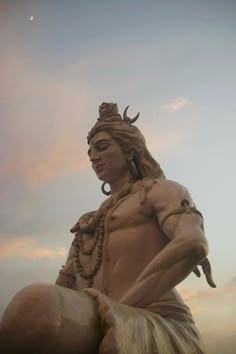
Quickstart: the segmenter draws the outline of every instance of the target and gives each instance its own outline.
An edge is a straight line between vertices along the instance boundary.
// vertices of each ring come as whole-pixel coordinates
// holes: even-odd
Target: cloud
[[[74,173],[81,169],[88,167],[89,162],[86,155],[86,137],[91,124],[85,117],[89,115],[92,119],[95,115],[90,113],[88,99],[92,99],[94,90],[91,83],[83,80],[76,80],[70,79],[61,71],[59,75],[48,74],[48,72],[36,70],[35,65],[18,48],[11,48],[7,47],[0,59],[0,64],[3,74],[1,80],[0,98],[3,117],[1,124],[1,141],[2,145],[0,175],[5,177],[14,176],[28,184],[45,183],[47,179],[58,175]]]
[[[235,339],[236,323],[235,319],[236,315],[235,298],[236,300],[236,284],[234,280],[225,285],[214,289],[210,288],[198,289],[187,287],[183,285],[178,286],[178,290],[186,303],[190,308],[194,316],[194,318],[206,344],[207,352],[210,354],[231,353],[235,352],[236,343]]]
[[[181,294],[184,300],[190,302],[199,301],[209,301],[221,299],[222,297],[229,296],[233,294],[235,294],[236,296],[236,283],[233,279],[232,281],[223,286],[219,287],[213,289],[209,287],[207,287],[203,289],[197,289],[186,287],[185,288],[182,284],[178,286],[178,290]]]
[[[65,175],[74,174],[89,167],[89,162],[86,155],[86,134],[94,123],[97,112],[92,112],[91,101],[97,102],[97,93],[101,94],[104,87],[97,87],[96,79],[89,79],[83,74],[91,69],[94,65],[103,64],[104,54],[95,57],[91,56],[86,60],[76,60],[64,66],[56,76],[53,72],[49,73],[37,67],[37,62],[23,53],[16,42],[14,47],[7,46],[0,60],[2,70],[0,99],[4,112],[5,121],[3,120],[1,128],[2,137],[1,142],[5,153],[1,158],[0,175],[6,177],[12,176],[26,185],[33,186],[44,184],[50,179],[55,178],[59,175]],[[183,133],[178,131],[164,134],[158,138],[150,136],[153,141],[152,145],[159,151],[168,150],[179,144],[183,137]],[[176,111],[190,102],[187,98],[178,98],[169,104],[169,109]],[[107,63],[113,63],[110,59],[115,57],[118,62],[116,54],[117,48],[112,48]]]
[[[21,154],[14,159],[8,160],[0,170],[0,174],[3,176],[7,176],[11,175],[30,185],[37,185],[45,182],[49,179],[59,175],[64,175],[76,173],[84,169],[88,168],[90,164],[85,152],[86,151],[85,147],[74,139],[71,140],[67,137],[60,136],[50,144],[45,147],[35,151],[30,150],[22,152]],[[78,155],[78,154],[83,148],[84,154]]]
[[[43,246],[38,245],[36,240],[32,238],[28,237],[21,237],[12,239],[0,241],[0,258],[9,257],[14,257],[30,259],[40,259],[44,258],[49,259],[54,259],[60,257],[65,257],[66,253],[66,249],[62,247],[57,247],[51,248]]]
[[[177,147],[185,142],[185,140],[190,138],[190,134],[187,134],[187,130],[176,128],[176,129],[165,133],[161,135],[156,134],[153,134],[153,131],[147,134],[148,138],[148,149],[153,152],[164,153],[171,151]]]
[[[178,111],[183,108],[183,107],[188,106],[192,104],[190,100],[186,97],[179,97],[161,105],[161,110],[169,113],[173,113]]]

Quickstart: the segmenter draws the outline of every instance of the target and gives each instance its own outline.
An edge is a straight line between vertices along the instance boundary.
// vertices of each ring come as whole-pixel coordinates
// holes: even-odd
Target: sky
[[[236,352],[236,265],[235,254],[236,246],[234,214],[236,169],[235,164],[235,120],[236,102],[235,98],[236,74],[235,68],[236,46],[236,2],[212,0],[149,0],[145,1],[135,0],[66,1],[56,0],[0,0],[0,145],[0,275],[1,281],[0,304],[0,316],[13,295],[24,286],[34,282],[54,282],[60,268],[64,263],[72,238],[69,230],[84,212],[96,209],[104,199],[98,181],[91,168],[87,155],[86,136],[98,117],[98,106],[103,102],[117,102],[120,112],[128,105],[131,117],[140,111],[140,117],[136,124],[144,134],[149,150],[162,167],[168,179],[177,181],[188,188],[198,208],[204,214],[206,234],[210,250],[209,255],[217,288],[212,290],[206,283],[203,276],[199,279],[193,274],[177,287],[190,307],[210,354],[231,354]]]

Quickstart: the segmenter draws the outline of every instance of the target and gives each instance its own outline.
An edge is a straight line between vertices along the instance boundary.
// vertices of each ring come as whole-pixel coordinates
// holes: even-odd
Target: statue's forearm
[[[60,269],[59,274],[56,280],[55,284],[58,285],[69,288],[73,289],[76,287],[75,282],[76,284],[76,279],[74,269],[74,247],[73,243],[72,243],[66,262],[66,264]]]
[[[161,252],[157,254],[154,258],[147,266],[138,277],[137,281],[141,281],[154,273],[160,273],[158,272],[168,271],[171,267],[176,265],[179,261],[185,260],[187,269],[189,267],[189,274],[193,269],[201,260],[205,258],[208,252],[208,245],[203,233],[201,230],[190,227],[185,229],[182,236],[177,235],[163,248]],[[192,236],[187,236],[189,234]]]
[[[184,239],[174,239],[152,260],[140,275],[133,286],[121,300],[122,303],[137,306],[149,303],[149,298],[151,298],[154,287],[155,289],[155,294],[157,299],[173,288],[187,277],[198,263],[207,255],[207,242],[202,238],[202,242],[194,240]]]

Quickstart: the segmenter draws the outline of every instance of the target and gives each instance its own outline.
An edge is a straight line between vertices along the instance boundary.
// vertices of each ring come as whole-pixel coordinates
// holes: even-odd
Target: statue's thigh
[[[33,284],[18,292],[9,304],[4,313],[0,325],[0,352],[6,354],[50,354],[96,354],[101,338],[101,332],[99,320],[94,301],[87,294],[55,285],[43,284]]]

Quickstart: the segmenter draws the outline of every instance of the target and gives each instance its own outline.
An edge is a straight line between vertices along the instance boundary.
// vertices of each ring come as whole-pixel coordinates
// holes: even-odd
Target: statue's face
[[[128,160],[127,155],[122,149],[120,145],[112,138],[111,134],[105,131],[101,131],[96,134],[90,141],[88,153],[93,168],[98,178],[103,181],[110,183],[114,182],[124,176],[129,170],[129,164]]]

